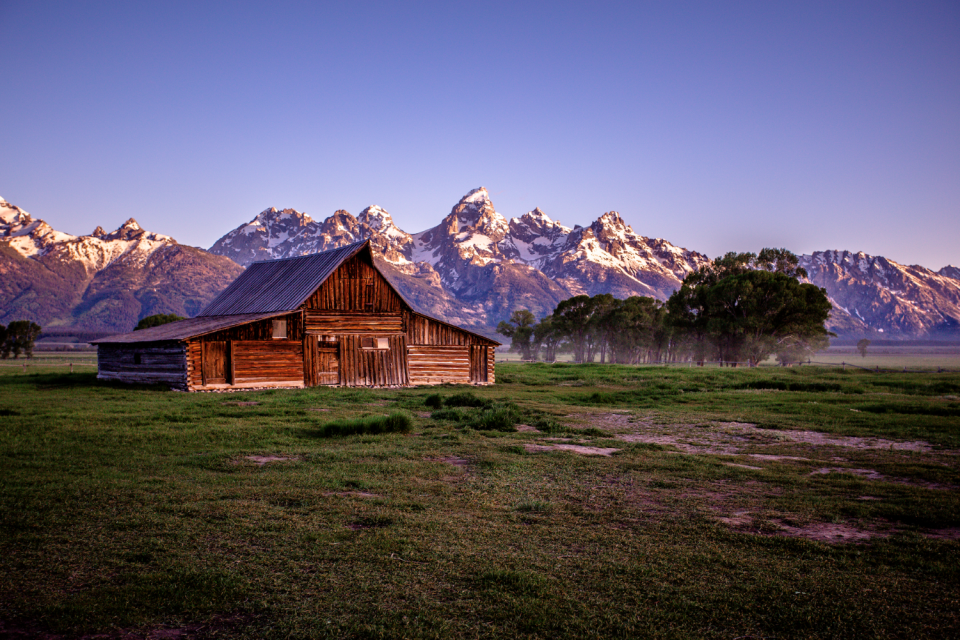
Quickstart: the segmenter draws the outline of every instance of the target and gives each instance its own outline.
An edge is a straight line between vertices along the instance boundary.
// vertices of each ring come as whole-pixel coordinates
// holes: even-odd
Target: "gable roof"
[[[196,317],[222,316],[227,315],[292,311],[299,308],[339,266],[365,248],[369,252],[369,239],[339,248],[304,256],[253,263],[210,303]]]
[[[286,314],[286,311],[254,314],[245,314],[226,316],[200,317],[190,318],[128,333],[111,336],[92,341],[91,344],[156,342],[172,340],[182,340],[200,336],[233,327]]]

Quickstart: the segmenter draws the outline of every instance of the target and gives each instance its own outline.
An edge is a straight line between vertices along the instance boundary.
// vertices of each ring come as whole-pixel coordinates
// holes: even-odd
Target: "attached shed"
[[[383,387],[442,384],[492,384],[495,380],[494,350],[498,342],[415,311],[376,268],[368,240],[329,251],[306,256],[254,263],[195,318],[98,340],[98,379],[167,384],[174,388],[194,391],[251,387],[358,386]]]

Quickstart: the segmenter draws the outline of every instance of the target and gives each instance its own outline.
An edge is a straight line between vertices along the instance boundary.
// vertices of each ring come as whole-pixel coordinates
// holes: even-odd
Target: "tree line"
[[[41,334],[41,327],[34,322],[25,320],[12,321],[8,326],[0,325],[0,358],[7,359],[12,355],[15,360],[23,353],[28,358],[32,358],[35,340]]]
[[[787,250],[764,248],[759,254],[730,252],[686,276],[680,288],[664,303],[649,297],[618,299],[609,294],[575,296],[560,303],[552,313],[538,321],[528,309],[515,310],[508,320],[500,322],[496,331],[511,339],[511,348],[527,360],[554,361],[559,350],[572,353],[575,362],[604,362],[631,364],[657,362],[714,361],[755,365],[774,354],[781,363],[799,362],[828,345],[829,335],[825,325],[832,307],[823,289],[800,280],[808,276],[796,255]]]

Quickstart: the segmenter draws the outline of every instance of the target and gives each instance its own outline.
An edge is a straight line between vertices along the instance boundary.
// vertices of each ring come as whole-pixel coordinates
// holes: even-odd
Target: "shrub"
[[[430,407],[428,408],[438,409],[442,406],[443,400],[442,395],[435,393],[426,397],[424,401],[425,406]]]
[[[477,397],[471,392],[461,392],[447,397],[443,402],[446,407],[483,407],[488,406],[493,403],[489,400]]]
[[[399,433],[409,433],[413,423],[412,418],[404,412],[396,412],[388,416],[371,416],[360,418],[338,420],[324,425],[317,430],[316,435],[323,437],[328,437],[364,434]]]

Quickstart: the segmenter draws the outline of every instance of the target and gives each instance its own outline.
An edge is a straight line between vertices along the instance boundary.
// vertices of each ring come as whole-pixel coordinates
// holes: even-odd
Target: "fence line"
[[[836,367],[844,369],[848,366],[872,373],[960,373],[959,369],[949,369],[937,366],[935,372],[932,367],[925,369],[909,369],[905,367],[898,369],[882,368],[878,366],[871,368],[848,362],[833,363],[808,360],[794,363],[787,363],[787,366],[800,366],[804,365],[828,367]],[[669,366],[690,368],[713,365],[720,367],[734,365],[738,365],[734,368],[746,367],[751,368],[783,368],[784,365],[752,365],[748,362],[714,361],[688,361],[682,362],[658,361],[652,362],[638,363],[630,366]],[[506,362],[534,363],[542,361],[520,360]],[[585,363],[568,362],[559,364],[601,364],[599,363]],[[548,365],[553,363],[543,362]]]
[[[95,367],[99,365],[95,362],[85,362],[51,363],[23,362],[19,364],[0,364],[0,367],[17,368],[22,368],[25,373],[28,366],[35,367],[70,366],[70,373],[73,373],[73,366],[90,366]]]

